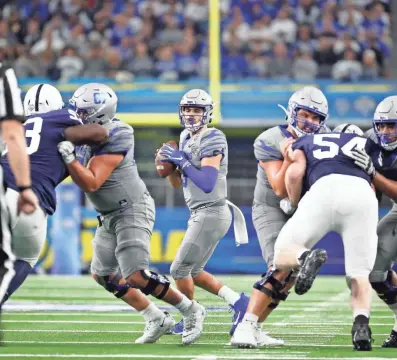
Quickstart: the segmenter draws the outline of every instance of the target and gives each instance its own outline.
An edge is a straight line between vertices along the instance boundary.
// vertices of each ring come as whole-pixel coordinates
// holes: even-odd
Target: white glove
[[[76,160],[75,151],[75,146],[69,141],[63,141],[57,144],[58,151],[61,155],[65,164],[69,164],[75,160]]]
[[[295,212],[297,208],[292,204],[289,198],[285,198],[280,201],[280,207],[285,214],[287,215],[291,215]]]
[[[350,156],[354,161],[355,165],[356,165],[366,172],[367,174],[371,176],[371,180],[375,177],[376,171],[371,158],[366,152],[364,149],[358,149],[351,151],[352,156]]]

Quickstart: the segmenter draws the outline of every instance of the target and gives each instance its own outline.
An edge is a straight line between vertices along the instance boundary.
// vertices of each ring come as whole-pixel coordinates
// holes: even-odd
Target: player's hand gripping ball
[[[159,150],[158,148],[155,154],[155,162],[157,173],[158,173],[160,177],[164,178],[172,174],[176,169],[176,165],[170,162],[167,162],[161,161],[162,157],[159,153],[160,148]],[[179,147],[178,146],[175,141],[171,140],[172,141],[170,141],[166,143],[176,149]]]

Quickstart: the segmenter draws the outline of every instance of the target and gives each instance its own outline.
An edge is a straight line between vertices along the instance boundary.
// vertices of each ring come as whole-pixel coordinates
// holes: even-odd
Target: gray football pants
[[[170,269],[171,276],[175,279],[179,279],[196,276],[202,272],[204,267],[213,253],[218,243],[226,234],[232,222],[232,216],[228,205],[207,207],[199,210],[191,211],[191,215],[188,224],[187,230]]]
[[[279,207],[257,204],[254,203],[252,213],[252,218],[262,252],[262,256],[266,263],[269,269],[273,267],[274,263],[274,245],[281,230],[288,220],[289,218]]]
[[[148,192],[145,192],[141,199],[128,208],[116,211],[101,217],[102,225],[98,226],[93,242],[93,257],[91,267],[91,272],[99,276],[106,276],[115,273],[120,268],[123,277],[126,278],[133,273],[140,270],[144,270],[149,268],[150,255],[149,250],[155,215],[155,206],[154,201]]]
[[[397,204],[394,204],[391,210],[379,222],[377,227],[378,241],[377,253],[374,267],[370,275],[370,282],[382,282],[386,279],[388,271],[392,266],[397,257]]]

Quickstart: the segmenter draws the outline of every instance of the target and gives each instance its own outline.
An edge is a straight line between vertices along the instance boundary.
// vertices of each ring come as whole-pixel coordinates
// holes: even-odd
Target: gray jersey
[[[222,153],[223,156],[220,165],[217,181],[215,186],[212,192],[207,194],[193,183],[188,177],[182,175],[183,190],[186,203],[190,209],[195,209],[201,206],[219,202],[221,200],[226,198],[227,194],[227,186],[226,181],[228,162],[228,147],[225,135],[219,129],[213,128],[208,128],[195,134],[191,137],[188,130],[183,130],[180,136],[179,148],[186,156],[196,168],[200,168],[202,159],[206,157],[212,157]]]
[[[286,126],[275,126],[261,133],[256,139],[254,143],[254,151],[256,159],[263,162],[280,160],[283,161],[283,156],[280,150],[280,143],[287,137],[293,137],[286,129]],[[254,195],[254,204],[264,204],[272,206],[279,206],[280,198],[276,195],[269,182],[266,173],[258,162],[257,179]]]
[[[109,138],[105,143],[97,147],[90,147],[86,145],[79,147],[76,154],[79,161],[86,167],[91,157],[106,154],[123,154],[124,158],[112,172],[109,177],[97,191],[86,193],[97,212],[104,214],[120,209],[128,208],[134,203],[140,200],[146,190],[146,186],[139,176],[134,156],[134,132],[132,127],[118,120],[114,120],[103,125],[109,132]]]
[[[283,156],[280,150],[280,145],[285,138],[293,138],[292,134],[286,130],[289,125],[280,125],[271,128],[263,132],[255,139],[254,146],[254,151],[257,162],[261,161],[265,162],[270,161],[284,160]],[[277,206],[278,208],[281,199],[276,195],[269,182],[266,173],[258,162],[257,178],[254,194],[254,203],[258,205],[262,205]],[[330,129],[326,125],[319,131],[322,133],[330,132]]]

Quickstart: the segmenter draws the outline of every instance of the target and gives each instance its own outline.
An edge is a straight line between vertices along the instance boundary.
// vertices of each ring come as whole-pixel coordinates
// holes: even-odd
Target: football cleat
[[[193,343],[201,336],[203,328],[203,323],[206,315],[206,311],[204,307],[200,304],[195,301],[193,301],[189,315],[183,317],[184,327],[182,337],[182,345],[188,345]]]
[[[258,348],[257,336],[258,328],[257,323],[249,321],[245,321],[240,323],[239,323],[235,330],[235,331],[231,340],[231,345],[240,348]]]
[[[387,348],[397,348],[397,332],[393,330],[392,330],[388,338],[383,342],[382,347]]]
[[[352,342],[355,350],[362,351],[371,351],[372,349],[372,344],[373,340],[371,336],[372,333],[370,328],[368,324],[356,323],[354,323],[353,326],[351,333],[352,333]]]
[[[160,318],[156,318],[147,322],[144,331],[143,335],[137,339],[136,339],[135,343],[140,344],[149,343],[153,343],[157,341],[161,336],[172,330],[175,325],[175,322],[168,312],[164,312],[164,316]]]
[[[259,323],[258,322],[255,331],[255,335],[258,347],[262,347],[279,346],[284,346],[284,340],[273,338],[269,336],[267,332],[263,332]]]
[[[298,295],[302,295],[306,293],[311,288],[316,277],[321,267],[327,259],[327,252],[322,249],[317,249],[312,251],[306,256],[302,266],[297,277],[295,287],[295,291]]]
[[[181,320],[177,323],[176,324],[175,326],[170,333],[174,335],[182,335],[184,327],[184,323],[183,319]]]
[[[229,332],[230,336],[233,336],[235,330],[237,326],[242,320],[246,312],[249,302],[250,298],[243,293],[242,294],[241,292],[240,297],[237,301],[231,308],[234,312],[232,319],[232,326]]]

